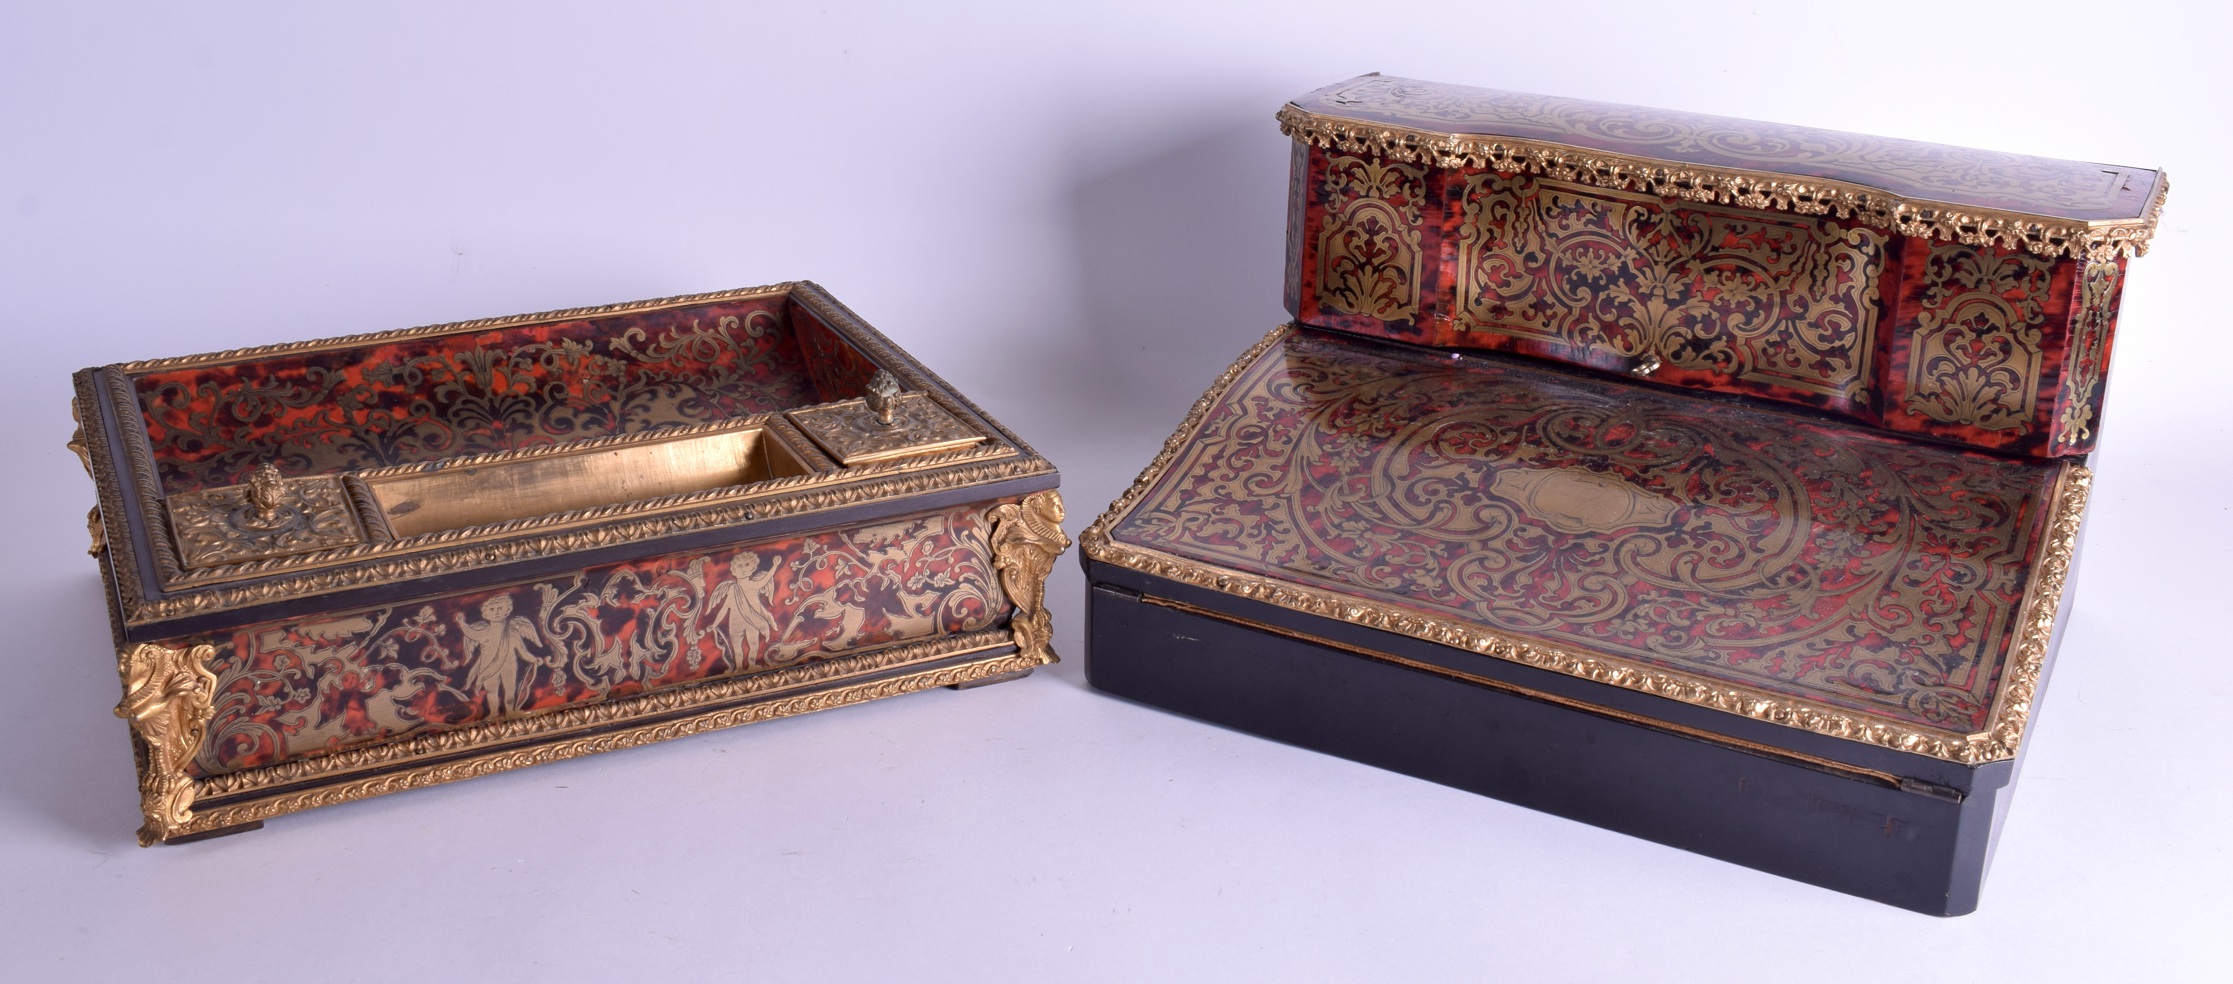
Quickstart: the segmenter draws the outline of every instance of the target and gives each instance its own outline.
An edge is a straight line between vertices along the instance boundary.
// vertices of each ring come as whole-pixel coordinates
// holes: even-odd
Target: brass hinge
[[[1955,803],[1962,803],[1967,796],[1963,791],[1947,786],[1928,782],[1908,777],[1901,777],[1898,787],[1903,791]]]

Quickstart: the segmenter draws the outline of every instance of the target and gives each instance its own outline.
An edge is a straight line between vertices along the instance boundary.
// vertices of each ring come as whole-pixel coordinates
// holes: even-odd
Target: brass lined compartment
[[[788,284],[482,320],[102,367],[77,373],[78,405],[101,419],[84,437],[102,507],[95,511],[110,542],[145,539],[146,553],[113,551],[119,618],[128,631],[185,617],[535,558],[904,496],[1052,474],[1052,466],[815,285]],[[904,455],[839,462],[795,426],[787,412],[831,405],[815,401],[698,423],[673,423],[570,443],[500,449],[445,458],[326,469],[272,449],[263,463],[297,471],[269,484],[280,505],[267,513],[243,482],[210,488],[239,493],[216,503],[167,496],[134,379],[146,373],[209,369],[281,356],[296,357],[567,320],[631,316],[761,297],[782,297],[787,317],[808,319],[829,336],[809,355],[838,362],[858,376],[873,367],[893,376],[895,415],[923,403],[959,425],[953,443],[909,441]],[[762,434],[682,448],[644,448],[640,457],[608,456],[602,466],[542,461],[552,456],[651,444],[756,426]],[[341,506],[361,536],[324,536],[328,506]],[[856,381],[835,378],[814,384],[841,405],[860,391]],[[515,495],[521,487],[548,480],[571,486],[530,503]],[[312,494],[334,479],[346,493],[346,504]],[[523,471],[469,476],[467,471],[514,463]],[[104,468],[114,443],[119,467]],[[133,527],[134,506],[146,525]],[[834,344],[853,355],[823,351]]]
[[[494,461],[454,460],[395,473],[365,475],[366,484],[395,535],[405,537],[805,475],[813,471],[806,459],[763,425],[757,424],[672,437],[648,434],[628,441],[581,448],[558,447],[550,453]]]

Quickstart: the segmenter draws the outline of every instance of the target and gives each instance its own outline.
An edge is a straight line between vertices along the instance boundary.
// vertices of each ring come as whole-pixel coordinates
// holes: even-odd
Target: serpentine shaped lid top
[[[1277,114],[1284,133],[1320,146],[1448,167],[1481,167],[1535,173],[1607,187],[1625,187],[1675,198],[1861,219],[1909,235],[2025,249],[2039,254],[2102,257],[2145,254],[2169,185],[2162,171],[2034,157],[1713,116],[1369,75],[1329,86],[1296,99]]]

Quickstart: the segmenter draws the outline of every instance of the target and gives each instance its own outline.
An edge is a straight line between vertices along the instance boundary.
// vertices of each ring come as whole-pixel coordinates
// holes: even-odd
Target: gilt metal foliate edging
[[[2003,246],[2043,255],[2098,259],[2145,255],[2168,193],[2169,179],[2163,175],[2142,219],[2104,222],[2061,220],[2019,212],[1914,201],[1862,185],[1829,179],[1792,180],[1781,176],[1673,162],[1508,136],[1477,136],[1325,116],[1289,104],[1275,115],[1283,134],[1310,144],[1347,153],[1368,153],[1393,160],[1447,168],[1470,167],[1547,175],[1557,180],[1645,192],[1669,198],[1812,215],[1832,214],[1891,229],[1900,234],[1977,246]]]
[[[73,395],[71,402],[71,412],[74,428],[71,436],[66,443],[66,448],[75,454],[89,478],[99,482],[93,464],[92,452],[88,443],[79,399]],[[106,546],[106,539],[100,506],[96,505],[88,509],[87,524],[90,543],[86,553],[90,556],[100,556]]]
[[[829,658],[698,686],[671,687],[617,699],[458,728],[220,775],[198,782],[200,798],[226,803],[196,811],[186,825],[168,828],[167,840],[240,826],[307,809],[530,766],[917,691],[1029,671],[1048,660],[1007,649],[1008,632],[990,629]],[[968,660],[957,665],[938,665],[956,656]]]

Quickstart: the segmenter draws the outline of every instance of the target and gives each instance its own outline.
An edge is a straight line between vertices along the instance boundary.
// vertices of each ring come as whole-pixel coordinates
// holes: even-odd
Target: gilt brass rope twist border
[[[696,714],[679,719],[643,724],[602,733],[403,770],[196,812],[192,822],[167,834],[169,839],[250,823],[289,813],[603,752],[623,749],[781,717],[796,715],[1034,669],[1048,661],[1040,657],[1019,653]]]

